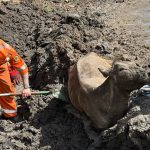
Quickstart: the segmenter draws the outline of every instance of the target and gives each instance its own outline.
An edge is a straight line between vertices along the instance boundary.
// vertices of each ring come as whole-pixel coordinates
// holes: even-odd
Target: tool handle
[[[0,97],[7,96],[21,96],[23,94],[21,93],[2,93],[1,95],[0,93]],[[49,94],[51,92],[49,91],[34,91],[36,92],[31,92],[31,95],[36,95]]]

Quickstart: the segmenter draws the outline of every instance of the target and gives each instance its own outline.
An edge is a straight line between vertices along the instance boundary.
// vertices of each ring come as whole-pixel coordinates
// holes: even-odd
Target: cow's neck
[[[104,99],[104,102],[108,104],[108,107],[120,107],[122,109],[126,109],[127,107],[128,101],[130,96],[130,92],[128,91],[126,91],[117,86],[111,78],[107,78],[105,82],[100,86],[96,89],[96,93],[101,97],[102,97],[102,102]]]
[[[113,124],[125,114],[127,110],[128,106],[128,102],[130,94],[130,92],[126,92],[118,87],[111,78],[107,78],[105,82],[96,89],[94,90],[93,97],[97,100],[95,101],[91,101],[96,105],[94,106],[98,108],[95,110],[101,110],[96,112],[99,112],[97,113],[102,115],[104,120],[110,121],[109,124]]]
[[[116,102],[121,103],[127,104],[130,96],[130,92],[132,91],[128,91],[119,86],[117,85],[119,84],[110,84],[112,85],[113,93],[113,98]]]

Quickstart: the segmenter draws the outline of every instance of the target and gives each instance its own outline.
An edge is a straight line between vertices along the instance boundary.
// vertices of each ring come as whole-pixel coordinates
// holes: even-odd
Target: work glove
[[[21,82],[21,77],[19,73],[15,68],[11,67],[9,69],[10,77],[12,82],[15,86],[20,84]]]

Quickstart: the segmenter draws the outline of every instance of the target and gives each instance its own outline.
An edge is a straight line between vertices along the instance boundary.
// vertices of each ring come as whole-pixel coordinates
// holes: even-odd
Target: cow
[[[123,61],[119,60],[113,61],[103,58],[99,56],[96,53],[92,52],[80,58],[76,64],[70,69],[69,73],[68,86],[68,90],[69,98],[74,107],[81,112],[85,113],[91,120],[93,124],[96,129],[104,129],[109,127],[115,124],[127,111],[128,107],[128,103],[131,91],[137,89],[146,84],[150,82],[150,73],[136,63],[129,61]]]

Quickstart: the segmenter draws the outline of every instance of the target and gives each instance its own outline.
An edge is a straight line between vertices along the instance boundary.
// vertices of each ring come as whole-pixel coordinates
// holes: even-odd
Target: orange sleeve
[[[27,73],[28,73],[28,68],[26,64],[19,54],[9,45],[5,43],[5,47],[8,51],[8,57],[11,59],[9,61],[12,67],[13,66],[15,68],[23,75]]]

